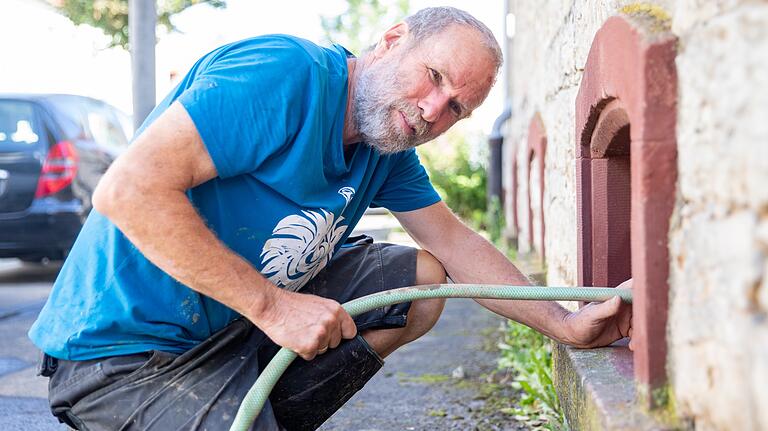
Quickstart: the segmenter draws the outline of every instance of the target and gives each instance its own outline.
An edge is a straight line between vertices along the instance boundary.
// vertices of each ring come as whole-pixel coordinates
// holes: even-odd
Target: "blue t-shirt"
[[[347,96],[347,51],[341,47],[323,48],[301,39],[280,34],[253,38],[223,46],[200,59],[180,83],[149,116],[142,129],[156,119],[171,103],[178,101],[187,109],[217,169],[218,177],[187,191],[190,200],[205,222],[223,242],[281,288],[296,290],[325,267],[369,206],[380,206],[396,211],[409,211],[430,205],[440,200],[413,150],[386,156],[364,144],[356,144],[345,158],[342,136]],[[181,284],[147,260],[107,218],[92,210],[60,273],[47,302],[28,334],[34,343],[49,355],[62,359],[83,360],[157,349],[177,353],[189,350],[240,315],[228,307]]]

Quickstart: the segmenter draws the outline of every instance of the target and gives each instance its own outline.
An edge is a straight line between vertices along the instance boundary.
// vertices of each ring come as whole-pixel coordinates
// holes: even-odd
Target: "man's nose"
[[[438,89],[435,89],[419,101],[418,106],[421,112],[421,115],[424,120],[430,123],[434,123],[441,115],[448,103],[449,97],[443,92]]]

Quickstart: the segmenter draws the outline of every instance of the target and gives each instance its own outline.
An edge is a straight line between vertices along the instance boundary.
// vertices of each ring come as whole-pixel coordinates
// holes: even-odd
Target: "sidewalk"
[[[388,357],[382,370],[357,394],[319,429],[323,431],[357,430],[362,431],[420,430],[505,430],[524,429],[506,418],[498,419],[496,409],[486,407],[483,375],[495,370],[496,349],[488,349],[489,335],[497,329],[502,319],[468,299],[449,299],[438,323],[427,335],[403,347]]]
[[[388,357],[382,370],[356,395],[319,429],[323,431],[455,430],[512,430],[525,428],[486,404],[493,402],[486,392],[495,390],[494,386],[484,383],[483,376],[495,370],[497,356],[493,334],[505,320],[468,299],[449,299],[439,321],[428,334],[398,350]],[[412,239],[400,229],[396,219],[385,212],[368,218],[367,224],[359,224],[384,233],[384,238],[375,239],[405,245],[416,246]]]
[[[33,431],[65,430],[69,428],[62,425],[49,413],[47,399],[47,379],[36,376],[37,350],[25,335],[46,299],[58,267],[42,267],[24,266],[14,261],[0,260],[0,342],[3,346],[0,350],[0,423],[3,429]]]

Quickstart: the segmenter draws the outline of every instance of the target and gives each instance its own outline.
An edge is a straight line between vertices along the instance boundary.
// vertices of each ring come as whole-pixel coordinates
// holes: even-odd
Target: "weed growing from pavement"
[[[521,324],[510,321],[507,325],[503,338],[499,343],[500,355],[498,363],[499,369],[513,370],[515,375],[513,379],[512,386],[520,391],[520,397],[517,401],[515,406],[503,408],[503,412],[514,415],[517,420],[524,422],[534,430],[550,430],[557,431],[566,429],[564,416],[551,377],[552,366],[551,341],[539,333]]]
[[[506,405],[498,407],[500,412],[513,416],[516,420],[525,424],[528,429],[558,431],[567,430],[564,413],[560,405],[552,379],[552,341],[536,331],[526,326],[510,320],[500,328],[501,337],[496,346],[499,350],[498,371],[511,376],[511,385],[515,390],[515,397],[506,399]],[[494,245],[512,261],[516,261],[518,256],[514,247],[510,247],[503,238],[494,241]]]
[[[497,351],[499,356],[497,369],[476,379],[467,379],[453,380],[453,384],[459,388],[474,390],[476,399],[483,400],[483,404],[471,414],[477,421],[477,431],[504,429],[513,429],[563,431],[568,430],[551,378],[551,341],[537,332],[523,325],[511,321],[490,332],[484,334],[487,341],[484,345],[484,349],[493,345],[493,350]]]

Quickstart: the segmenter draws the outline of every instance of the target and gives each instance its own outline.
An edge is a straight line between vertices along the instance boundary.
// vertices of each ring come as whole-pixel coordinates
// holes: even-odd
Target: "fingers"
[[[351,316],[340,306],[336,313],[337,318],[330,322],[328,326],[333,328],[328,333],[326,344],[320,343],[322,347],[317,350],[317,355],[321,355],[325,353],[330,349],[337,348],[343,339],[352,339],[357,333],[357,328]]]
[[[630,351],[634,351],[634,347],[632,321],[632,304],[622,304],[621,314],[618,320],[618,327],[621,337],[629,337],[629,342],[628,347]]]
[[[348,339],[352,338],[356,335],[357,331],[356,325],[350,315],[343,308],[340,304],[333,302],[334,308],[334,319],[326,324],[329,329],[327,343],[325,344],[326,348],[336,348],[343,339]]]
[[[318,338],[305,344],[301,349],[292,349],[302,358],[307,361],[310,361],[319,355],[326,353],[332,347],[330,343],[322,341],[316,341],[320,339]]]
[[[357,332],[356,325],[351,317],[338,302],[324,298],[312,297],[315,302],[315,306],[308,326],[298,336],[304,340],[301,350],[294,350],[304,359],[309,361],[331,349],[338,347],[343,338],[353,338]]]
[[[341,325],[339,324],[338,328],[333,331],[330,335],[327,346],[327,348],[335,348],[340,344],[342,337]],[[320,353],[321,354],[325,352]]]
[[[596,347],[608,345],[630,334],[632,304],[624,304],[619,296],[615,296],[601,303],[593,302],[588,304],[576,312],[570,313],[566,322],[567,343],[579,347]]]
[[[619,319],[619,322],[621,333],[631,337],[632,331],[632,308],[631,304],[623,304],[622,306],[621,315]]]
[[[316,355],[316,353],[311,353],[313,354],[299,354],[300,357],[306,361],[310,361],[314,359]]]
[[[588,313],[592,319],[599,320],[604,320],[616,315],[619,311],[621,306],[621,301],[620,297],[616,296],[601,303],[591,303],[585,308],[589,307]]]
[[[356,325],[351,317],[337,301],[312,295],[285,292],[273,306],[274,310],[267,321],[262,323],[260,327],[275,343],[293,351],[305,360],[309,361],[333,348],[338,347],[343,338],[353,338],[357,333]]]
[[[357,334],[357,328],[355,323],[351,316],[345,311],[341,321],[341,336],[345,339],[349,339],[354,338]]]

